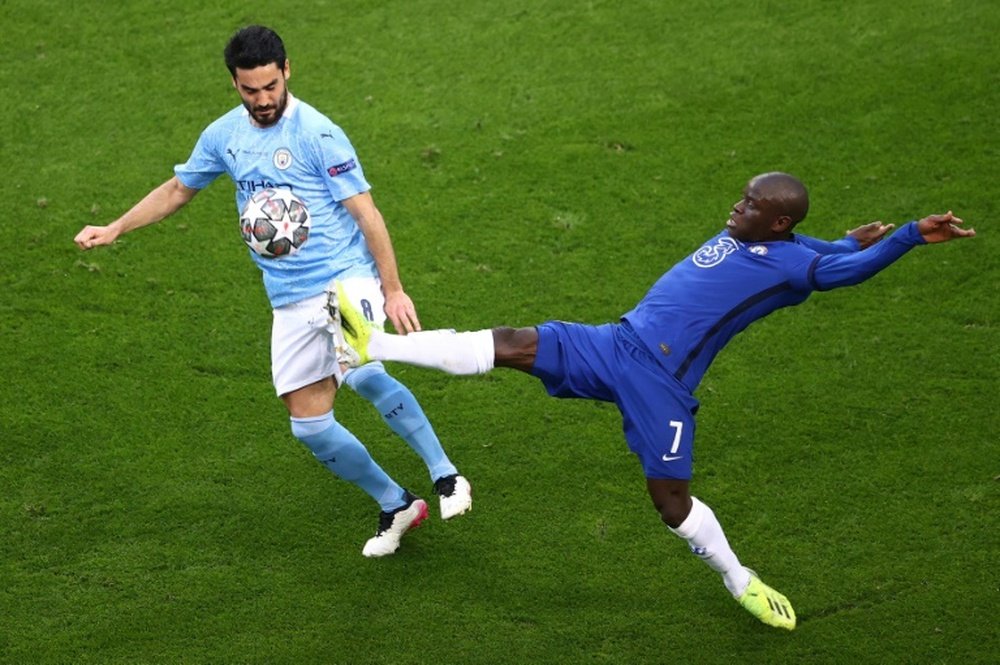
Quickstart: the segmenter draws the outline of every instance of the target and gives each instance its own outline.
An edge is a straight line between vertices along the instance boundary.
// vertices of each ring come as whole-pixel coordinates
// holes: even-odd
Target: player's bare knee
[[[690,512],[692,504],[687,481],[651,479],[647,479],[649,494],[655,508],[660,515],[662,521],[671,528],[676,528],[684,522]]]
[[[672,528],[677,528],[683,523],[690,511],[690,505],[685,506],[678,502],[671,502],[662,506],[658,506],[657,509],[663,522],[668,526]]]
[[[516,368],[526,371],[530,370],[534,362],[537,350],[538,338],[537,328],[531,327],[522,328],[504,327],[498,327],[493,329],[495,361],[496,365]]]

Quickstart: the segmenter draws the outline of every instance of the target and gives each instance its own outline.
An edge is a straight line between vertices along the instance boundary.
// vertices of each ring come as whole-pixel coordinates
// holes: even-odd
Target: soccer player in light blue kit
[[[854,229],[838,242],[828,242],[792,232],[808,211],[808,194],[800,181],[786,173],[767,173],[751,179],[732,211],[725,229],[663,275],[640,302],[617,323],[596,326],[556,321],[519,329],[504,327],[473,332],[427,331],[403,337],[372,330],[346,299],[339,309],[346,341],[353,349],[352,365],[372,359],[398,361],[459,374],[485,373],[495,366],[514,368],[537,376],[552,396],[589,398],[616,403],[622,415],[625,439],[642,464],[649,494],[664,523],[722,578],[726,587],[746,610],[766,624],[791,630],[796,626],[795,612],[786,597],[765,584],[738,560],[711,508],[689,493],[697,400],[693,394],[714,357],[734,335],[774,310],[803,302],[811,293],[861,283],[916,246],[976,235],[950,212],[909,223],[881,242],[877,242],[893,227],[876,222]]]
[[[402,334],[421,329],[412,301],[403,290],[386,225],[373,200],[358,157],[343,130],[314,108],[292,96],[286,85],[290,70],[282,39],[270,29],[253,25],[237,32],[225,48],[225,61],[243,103],[206,127],[187,162],[175,167],[175,176],[156,189],[120,218],[108,226],[86,226],[74,239],[82,249],[109,244],[121,234],[158,221],[175,212],[222,174],[229,174],[236,186],[236,208],[240,211],[254,193],[267,188],[286,188],[303,200],[313,220],[308,238],[296,254],[270,259],[250,254],[263,273],[264,286],[273,308],[272,369],[274,387],[289,411],[292,431],[332,473],[359,486],[381,505],[379,527],[363,548],[364,556],[383,556],[397,551],[402,535],[427,517],[427,504],[401,487],[383,471],[356,437],[334,419],[333,401],[341,381],[375,405],[390,428],[407,441],[425,462],[440,500],[441,517],[447,519],[471,510],[471,488],[446,455],[432,427],[412,393],[377,363],[345,371],[338,361],[326,291],[335,278],[343,282],[351,302],[363,312],[371,324],[381,328],[387,317]]]

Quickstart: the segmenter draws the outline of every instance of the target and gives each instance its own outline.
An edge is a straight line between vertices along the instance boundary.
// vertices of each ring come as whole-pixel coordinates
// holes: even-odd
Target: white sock
[[[374,360],[395,361],[438,370],[457,375],[482,374],[492,369],[494,365],[494,344],[492,330],[457,333],[453,330],[437,330],[417,332],[406,335],[395,335],[374,330],[368,346],[368,355]]]
[[[719,522],[711,509],[695,497],[692,497],[692,508],[684,522],[676,528],[669,528],[673,533],[686,540],[694,554],[703,560],[707,565],[721,574],[726,588],[736,597],[742,595],[750,581],[750,574],[741,564],[729,544]]]

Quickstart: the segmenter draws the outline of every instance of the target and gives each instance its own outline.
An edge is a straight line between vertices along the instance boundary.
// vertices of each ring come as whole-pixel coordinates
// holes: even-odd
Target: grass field
[[[989,0],[735,2],[512,0],[270,3],[0,0],[3,108],[1,187],[9,241],[0,259],[0,663],[996,663],[1000,612],[998,464],[998,176],[1000,172],[1000,6]],[[952,208],[980,232],[975,240],[916,250],[864,286],[817,296],[751,327],[725,350],[702,384],[694,491],[715,509],[741,559],[793,599],[801,623],[793,634],[766,628],[740,609],[713,574],[660,525],[611,405],[548,399],[535,379],[510,372],[461,379],[401,366],[392,369],[418,395],[452,458],[475,485],[475,511],[452,522],[428,521],[393,558],[366,561],[359,550],[376,525],[376,507],[362,492],[330,476],[293,437],[269,381],[267,301],[238,235],[230,182],[217,182],[174,218],[86,254],[71,243],[80,226],[112,221],[185,160],[203,126],[238,103],[220,54],[232,31],[252,21],[270,24],[284,36],[292,63],[291,90],[342,125],[357,148],[393,236],[405,283],[426,327],[476,328],[557,319],[604,322],[629,309],[663,271],[716,232],[749,176],[771,169],[794,172],[811,188],[812,211],[800,230],[828,239],[872,218],[896,223]],[[396,479],[429,498],[425,467],[359,397],[344,392],[336,413]]]

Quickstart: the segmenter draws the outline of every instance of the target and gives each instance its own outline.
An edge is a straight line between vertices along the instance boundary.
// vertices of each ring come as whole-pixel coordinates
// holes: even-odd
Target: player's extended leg
[[[410,333],[404,336],[386,333],[371,325],[346,294],[342,283],[338,281],[330,295],[329,306],[333,336],[339,346],[337,355],[348,365],[354,367],[373,361],[388,360],[439,370],[458,375],[480,374],[490,371],[494,365],[494,350],[493,333],[489,330],[457,333],[453,330],[435,330]]]
[[[653,503],[664,522],[672,532],[686,541],[693,553],[704,561],[707,565],[721,574],[725,585],[741,605],[761,621],[769,625],[790,630],[794,628],[796,620],[794,612],[787,598],[759,580],[757,576],[740,564],[711,508],[689,493],[689,481],[681,480],[647,478],[647,487]]]
[[[381,506],[379,525],[375,536],[368,540],[363,550],[365,556],[383,556],[397,551],[402,536],[406,531],[419,525],[427,515],[427,506],[423,500],[414,496],[393,481],[371,457],[367,450],[351,432],[335,421],[332,406],[336,388],[332,377],[283,395],[283,399],[289,411],[293,435],[305,444],[319,461],[338,477],[359,486]]]
[[[471,487],[467,479],[460,475],[446,454],[431,424],[411,391],[404,385],[386,372],[381,363],[374,362],[345,372],[345,382],[361,396],[373,404],[389,427],[409,444],[425,463],[439,498],[441,517],[446,520],[471,510],[472,502]]]

